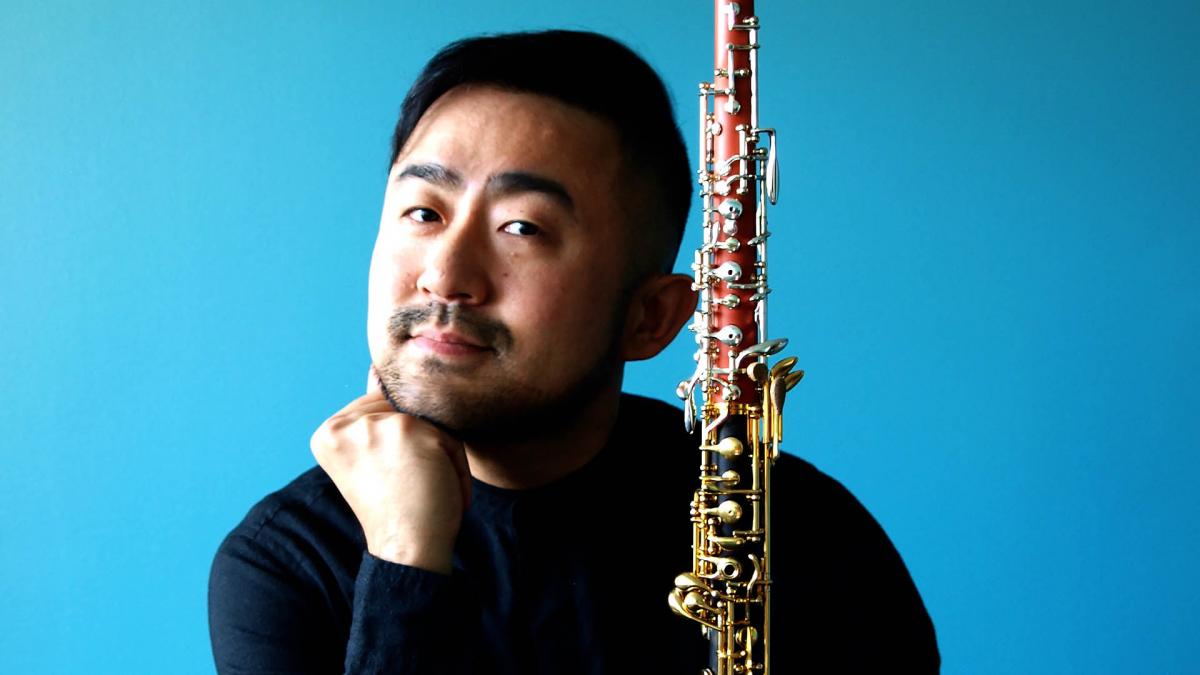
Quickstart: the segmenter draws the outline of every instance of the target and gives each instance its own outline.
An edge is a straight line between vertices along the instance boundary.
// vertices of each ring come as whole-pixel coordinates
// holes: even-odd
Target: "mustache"
[[[472,308],[460,305],[431,302],[427,305],[402,307],[396,309],[388,320],[389,334],[395,344],[408,339],[415,328],[431,321],[438,326],[449,327],[471,340],[490,347],[498,351],[502,351],[510,347],[512,342],[512,333],[503,323],[489,318]]]

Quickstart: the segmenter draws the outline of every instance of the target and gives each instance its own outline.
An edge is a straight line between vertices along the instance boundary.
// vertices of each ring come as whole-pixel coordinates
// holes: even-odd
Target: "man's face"
[[[547,97],[480,86],[454,89],[436,101],[423,116],[391,170],[370,271],[368,325],[369,348],[386,394],[399,409],[433,420],[467,438],[511,438],[536,419],[544,426],[591,399],[599,388],[619,384],[619,336],[622,325],[627,242],[618,205],[620,154],[616,132],[606,121]]]

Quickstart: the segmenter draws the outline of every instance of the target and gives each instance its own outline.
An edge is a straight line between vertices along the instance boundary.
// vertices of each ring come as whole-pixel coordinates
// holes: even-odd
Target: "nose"
[[[428,300],[446,304],[478,305],[486,301],[490,292],[490,285],[485,258],[487,244],[486,237],[480,236],[481,229],[475,218],[468,216],[450,223],[431,238],[424,251],[423,266],[416,282],[418,291]]]

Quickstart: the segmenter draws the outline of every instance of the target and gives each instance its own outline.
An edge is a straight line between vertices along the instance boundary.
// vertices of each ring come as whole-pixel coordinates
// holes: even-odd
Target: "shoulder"
[[[911,664],[913,672],[936,672],[938,659],[935,634],[929,616],[902,559],[885,531],[858,498],[841,482],[798,456],[783,452],[773,464],[771,474],[772,597],[776,607],[797,608],[776,621],[787,633],[802,636],[802,649],[780,650],[780,664],[802,653],[823,672],[886,672],[889,668],[873,659],[893,659],[896,664]],[[657,485],[664,485],[672,495],[696,490],[699,436],[684,432],[682,410],[665,402],[626,394],[622,399],[622,431],[640,451],[636,465],[640,474]],[[666,452],[646,453],[662,447]]]
[[[338,502],[344,503],[333,482],[319,465],[305,471],[281,488],[268,494],[253,505],[231,534],[256,539],[265,536],[275,529],[294,527],[318,518],[323,514],[338,510]]]
[[[208,619],[214,657],[219,672],[281,672],[286,663],[288,672],[340,672],[350,620],[353,582],[362,554],[342,513],[349,510],[325,472],[316,466],[255,503],[219,545],[211,565],[208,582]]]
[[[854,525],[858,529],[864,528],[882,531],[876,521],[853,493],[841,482],[804,459],[785,452],[780,455],[772,468],[772,479],[777,491],[777,501],[786,511],[801,510],[817,516],[809,519],[810,524],[817,525],[824,523],[833,531],[841,531],[846,525]]]
[[[698,449],[700,442],[699,432],[688,433],[684,427],[684,416],[681,408],[657,399],[623,392],[621,400],[621,410],[617,433],[626,437],[637,437],[640,446],[650,442],[685,449]],[[820,501],[837,501],[848,507],[856,506],[861,507],[853,496],[841,483],[818,469],[808,461],[791,454],[783,453],[774,463],[772,471],[779,487],[790,486],[801,488],[813,499]],[[697,458],[687,454],[686,459],[687,464],[694,464]]]
[[[293,570],[304,569],[311,574],[328,574],[331,569],[339,569],[358,561],[363,549],[362,536],[352,512],[332,481],[320,466],[315,466],[302,473],[284,486],[256,502],[226,536],[217,552],[217,561],[234,559],[240,562],[252,561],[256,564],[276,566]]]
[[[775,464],[772,477],[773,562],[778,573],[773,592],[781,605],[806,606],[806,616],[797,618],[801,632],[813,637],[812,653],[818,661],[827,660],[826,672],[882,672],[887,662],[905,665],[906,672],[937,672],[940,660],[934,627],[920,595],[898,550],[877,520],[845,485],[801,458],[783,454]]]
[[[784,520],[777,520],[784,530],[802,526],[804,537],[846,538],[862,545],[868,542],[876,546],[891,546],[886,536],[871,514],[843,484],[804,459],[785,452],[772,465],[772,507]],[[699,432],[688,433],[684,428],[683,412],[679,407],[657,399],[625,393],[622,397],[620,419],[614,439],[619,446],[639,448],[638,463],[639,471],[669,483],[676,491],[685,490],[688,495],[697,487]]]

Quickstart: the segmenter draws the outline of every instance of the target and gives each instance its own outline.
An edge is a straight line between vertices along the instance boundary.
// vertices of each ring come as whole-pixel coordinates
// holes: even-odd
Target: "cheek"
[[[406,245],[385,233],[381,232],[377,239],[372,254],[369,271],[368,289],[369,303],[373,305],[387,305],[389,311],[395,305],[411,299],[419,272],[415,263],[418,255],[412,244]]]
[[[386,326],[390,311],[388,304],[378,297],[373,289],[369,292],[367,319],[367,335],[369,352],[374,363],[379,363],[388,350],[389,344]]]
[[[572,278],[563,272],[562,265],[545,264],[519,265],[507,265],[501,275],[507,288],[511,289],[522,298],[521,304],[528,309],[530,314],[535,314],[540,318],[564,318],[563,311],[572,299],[578,302],[577,289],[573,288]]]
[[[611,312],[612,299],[606,296],[604,291],[585,277],[575,278],[552,278],[530,279],[533,301],[522,322],[538,331],[538,341],[557,353],[565,356],[569,354],[576,356],[582,353],[590,353],[602,347],[606,339]]]
[[[399,300],[397,293],[400,272],[395,263],[394,258],[388,251],[387,243],[381,234],[373,251],[369,270],[367,328],[368,345],[373,361],[379,362],[390,348],[387,325],[393,311]]]

